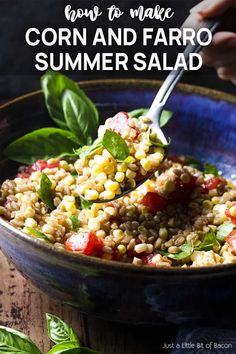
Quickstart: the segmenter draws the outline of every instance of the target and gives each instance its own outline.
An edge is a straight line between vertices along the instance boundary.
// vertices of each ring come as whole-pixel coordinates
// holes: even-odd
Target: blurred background
[[[77,28],[87,27],[91,33],[98,27],[106,28],[109,27],[115,28],[120,27],[133,27],[138,33],[144,27],[149,27],[158,28],[159,26],[170,27],[180,27],[192,7],[199,1],[195,0],[161,0],[157,1],[144,0],[140,1],[132,0],[120,0],[119,2],[99,0],[74,0],[68,1],[62,0],[0,0],[0,41],[1,45],[0,64],[0,99],[4,100],[13,97],[29,92],[33,90],[39,89],[39,79],[42,74],[35,69],[35,56],[37,52],[42,51],[48,53],[52,51],[56,53],[60,52],[69,52],[73,57],[79,52],[87,51],[92,56],[98,51],[115,52],[125,52],[132,56],[135,52],[141,51],[147,54],[157,49],[151,46],[143,48],[139,42],[133,47],[124,48],[115,46],[107,49],[95,47],[73,47],[65,48],[56,46],[52,47],[39,46],[35,47],[28,46],[25,41],[25,33],[28,28],[35,27],[42,29],[48,27],[52,27],[56,29],[59,27],[79,27]],[[114,3],[121,8],[122,11],[129,12],[130,7],[136,8],[140,5],[147,7],[154,7],[158,4],[164,7],[170,7],[175,11],[175,15],[169,20],[163,23],[156,20],[146,20],[142,22],[124,15],[113,22],[106,21],[106,16],[101,16],[96,22],[92,22],[87,19],[81,19],[72,24],[65,19],[64,13],[64,9],[66,5],[70,4],[73,9],[82,8],[86,8],[90,9],[96,5],[103,11]],[[119,78],[117,77],[152,79],[164,79],[168,72],[159,72],[156,70],[149,72],[140,72],[130,69],[129,72],[102,71],[66,73],[76,80],[87,80],[101,78]],[[232,93],[236,93],[236,87],[230,83],[222,81],[218,79],[214,70],[206,68],[204,68],[197,72],[187,73],[182,80],[184,82],[212,88]],[[179,48],[172,47],[168,49],[160,46],[157,52],[167,51],[172,63]]]

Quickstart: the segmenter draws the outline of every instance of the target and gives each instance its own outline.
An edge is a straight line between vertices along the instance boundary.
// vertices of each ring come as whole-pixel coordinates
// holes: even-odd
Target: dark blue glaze
[[[230,265],[197,269],[167,269],[141,268],[59,251],[15,230],[5,222],[0,222],[0,246],[3,251],[19,270],[37,286],[53,297],[75,306],[81,311],[111,320],[136,323],[163,323],[163,321],[179,323],[200,321],[213,322],[221,317],[221,321],[235,318],[233,311],[236,293],[236,265]],[[172,154],[186,154],[215,163],[228,177],[236,173],[236,99],[219,94],[198,89],[183,87],[181,91],[172,95],[167,105],[174,113],[174,117],[165,132],[172,138]],[[85,84],[88,94],[98,105],[103,118],[113,114],[120,110],[126,111],[139,107],[149,106],[155,94],[157,82],[127,81],[100,82]],[[17,101],[0,110],[0,138],[1,150],[11,139],[35,128],[49,123],[41,94],[37,94]],[[15,164],[0,158],[1,179],[14,174]]]

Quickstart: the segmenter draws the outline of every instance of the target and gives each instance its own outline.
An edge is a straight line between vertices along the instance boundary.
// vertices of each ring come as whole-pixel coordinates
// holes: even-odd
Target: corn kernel
[[[69,169],[69,165],[67,161],[63,160],[61,160],[59,164],[60,168],[65,169],[63,170],[68,171]]]
[[[117,164],[117,171],[120,172],[124,172],[122,173],[126,172],[127,168],[127,165],[124,163],[119,163],[121,164]]]
[[[44,226],[43,224],[42,231],[44,233],[49,234],[53,234],[54,232],[54,228],[51,226],[47,224],[45,224]]]
[[[134,248],[135,252],[140,253],[146,252],[147,250],[147,244],[143,243],[137,245],[136,244]]]
[[[133,265],[140,266],[142,265],[142,260],[136,257],[134,257],[132,263]]]
[[[126,177],[129,179],[134,179],[136,177],[136,173],[133,171],[129,169],[127,169],[126,173]]]
[[[34,228],[37,227],[37,223],[36,220],[35,220],[32,218],[27,218],[25,221],[25,225],[26,227],[30,227]]]
[[[106,190],[107,191],[116,193],[115,192],[118,190],[119,186],[118,182],[114,182],[110,180],[106,181],[106,182],[104,186]]]
[[[116,216],[117,214],[117,210],[113,207],[106,207],[104,210],[105,213],[111,216]]]
[[[107,175],[103,172],[101,173],[99,173],[95,179],[95,182],[99,182],[98,183],[103,185],[106,181],[107,179]]]
[[[236,205],[232,206],[229,210],[229,212],[232,217],[236,217]]]
[[[88,228],[91,230],[96,231],[100,230],[101,227],[100,222],[98,219],[99,218],[91,218],[90,220],[89,218],[88,224]]]
[[[105,192],[100,193],[100,198],[105,200],[109,200],[114,199],[115,195],[115,193],[113,192],[107,191],[103,191]]]
[[[146,153],[142,150],[137,150],[135,154],[135,158],[138,160],[142,160],[142,159],[146,158]]]
[[[115,176],[115,180],[118,182],[123,182],[125,177],[124,173],[122,172],[117,172]]]
[[[211,200],[214,205],[219,204],[220,204],[220,198],[215,196],[216,197],[211,198],[213,199]]]
[[[100,238],[105,238],[106,236],[106,234],[104,230],[99,230],[96,232],[96,236]]]
[[[99,195],[97,191],[95,190],[86,190],[85,193],[85,197],[86,199],[91,201],[94,200],[98,199]]]
[[[145,171],[149,171],[152,167],[152,165],[149,159],[145,158],[141,160],[140,163],[143,168]]]
[[[106,174],[110,174],[114,173],[115,169],[115,165],[110,162],[108,162],[104,167],[103,169]]]
[[[119,245],[117,248],[120,254],[125,254],[126,252],[126,247],[123,245]]]

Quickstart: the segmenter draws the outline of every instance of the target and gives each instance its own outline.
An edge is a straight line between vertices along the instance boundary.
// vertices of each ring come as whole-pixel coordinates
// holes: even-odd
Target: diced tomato
[[[234,254],[236,255],[236,230],[234,230],[226,237],[226,241],[228,244],[232,249]]]
[[[217,177],[213,177],[209,179],[204,183],[204,186],[208,191],[214,189],[215,189],[220,186],[218,185],[224,184],[224,182],[221,178]]]
[[[142,204],[148,207],[149,211],[153,214],[155,214],[159,211],[162,211],[166,209],[168,205],[168,199],[164,197],[163,197],[157,192],[148,192],[143,198],[141,201]]]
[[[225,214],[229,219],[230,217],[231,222],[236,225],[236,217],[234,217],[231,215],[229,210],[231,208],[228,208],[227,210],[226,208]],[[235,206],[236,205],[236,201],[235,204],[234,202],[232,206]]]
[[[144,253],[141,257],[143,264],[143,265],[150,266],[154,266],[153,262],[152,264],[152,259],[155,255],[154,253],[150,254],[145,253],[145,255]]]
[[[176,189],[174,192],[170,193],[169,198],[172,202],[176,202],[185,203],[189,200],[190,195],[194,188],[196,184],[196,177],[189,175],[190,177],[190,181],[187,183],[183,183],[180,178],[177,178],[175,182],[175,185]]]
[[[83,231],[85,232],[80,232],[72,235],[66,242],[65,244],[66,248],[66,250],[71,251],[78,252],[87,255],[96,254],[100,252],[101,252],[102,248],[103,248],[104,244],[103,240],[97,237],[94,232],[90,231]]]
[[[42,171],[46,168],[55,168],[59,167],[60,162],[58,161],[54,163],[50,164],[45,160],[39,160],[34,164],[32,166],[32,171]]]

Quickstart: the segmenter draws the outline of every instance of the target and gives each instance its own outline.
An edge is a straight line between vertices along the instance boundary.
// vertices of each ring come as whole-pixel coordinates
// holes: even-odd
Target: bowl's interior
[[[172,137],[171,154],[187,154],[200,160],[213,163],[228,177],[236,179],[236,151],[235,147],[236,139],[236,99],[223,94],[218,94],[209,90],[183,85],[179,90],[172,94],[166,107],[174,112],[174,116],[165,129],[165,135]],[[150,106],[160,83],[152,81],[128,80],[107,81],[89,82],[82,84],[90,98],[97,104],[102,120],[120,111],[128,111],[137,108]],[[28,96],[2,108],[0,112],[0,151],[13,139],[36,128],[52,125],[46,111],[42,94],[37,94]],[[12,174],[16,165],[7,161],[1,155],[1,180]]]

